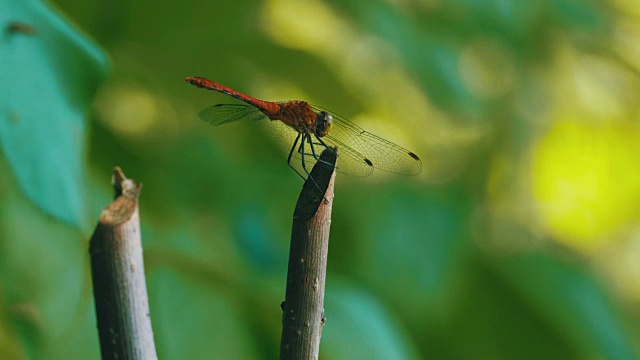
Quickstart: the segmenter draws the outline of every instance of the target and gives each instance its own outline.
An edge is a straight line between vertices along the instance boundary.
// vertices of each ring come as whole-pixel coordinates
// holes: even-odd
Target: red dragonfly
[[[198,87],[223,93],[242,101],[246,104],[220,104],[212,106],[200,112],[199,117],[206,122],[216,126],[244,119],[259,121],[269,124],[268,128],[281,138],[290,139],[293,143],[289,152],[287,161],[290,167],[303,177],[291,163],[292,156],[300,158],[303,171],[308,175],[307,165],[312,165],[319,160],[319,154],[325,149],[338,148],[339,162],[337,168],[339,172],[362,176],[368,176],[373,172],[374,168],[393,173],[412,175],[418,174],[422,168],[422,163],[417,155],[400,146],[368,132],[346,119],[325,109],[300,100],[273,102],[260,100],[236,91],[219,83],[200,77],[186,77],[186,81]]]

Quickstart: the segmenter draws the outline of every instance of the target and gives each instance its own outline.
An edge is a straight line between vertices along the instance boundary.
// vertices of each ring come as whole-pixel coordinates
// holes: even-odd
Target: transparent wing
[[[338,150],[337,171],[343,173],[359,176],[368,176],[373,172],[374,168],[361,153],[348,146],[328,140],[324,136],[323,140],[327,146],[337,146]],[[298,142],[292,154],[296,161],[292,160],[291,163],[298,171],[304,171],[302,165],[302,160],[303,156],[306,169],[310,172],[316,161],[314,154],[318,157],[327,147],[311,134],[308,141],[305,136],[303,146]],[[283,152],[289,153],[299,133],[297,131],[280,121],[261,121],[257,123],[263,128],[265,133],[281,147]]]
[[[299,161],[291,161],[292,165],[302,171],[303,158],[305,168],[310,171],[319,156],[326,147],[337,147],[338,151],[337,171],[358,176],[369,176],[375,168],[392,173],[412,175],[419,173],[422,168],[422,163],[416,154],[400,146],[368,132],[341,116],[319,106],[311,106],[316,111],[326,111],[334,116],[333,126],[326,136],[319,138],[314,135],[303,136],[304,144],[299,141],[291,155]],[[246,119],[256,121],[272,139],[282,147],[283,151],[289,154],[296,138],[299,134],[296,130],[280,121],[272,121],[256,107],[246,104],[219,104],[205,109],[198,114],[200,119],[216,126]]]
[[[268,117],[258,109],[253,106],[246,104],[219,104],[210,107],[198,113],[198,117],[202,120],[212,125],[216,126],[225,124],[245,119],[254,120],[268,119]]]
[[[366,162],[371,163],[373,168],[393,173],[411,175],[418,174],[422,169],[422,163],[418,156],[412,152],[400,146],[368,132],[341,116],[321,107],[315,106],[311,106],[317,111],[325,111],[329,113],[333,116],[333,125],[329,133],[321,139],[330,146],[337,146],[339,156],[343,153],[360,155]],[[339,157],[338,161],[343,160]]]

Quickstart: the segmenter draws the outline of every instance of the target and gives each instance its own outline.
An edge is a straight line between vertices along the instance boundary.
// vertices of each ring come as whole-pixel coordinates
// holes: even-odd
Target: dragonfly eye
[[[318,120],[317,118],[315,133],[321,137],[327,135],[331,129],[333,121],[332,115],[325,111],[321,111],[318,115]]]

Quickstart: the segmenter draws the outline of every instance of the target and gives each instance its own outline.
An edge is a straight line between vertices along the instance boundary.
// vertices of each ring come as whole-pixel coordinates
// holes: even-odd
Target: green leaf
[[[620,359],[635,359],[631,344],[631,337],[623,324],[619,311],[606,291],[587,270],[578,264],[572,264],[549,256],[543,253],[535,253],[518,256],[514,256],[499,262],[499,269],[513,286],[559,330],[582,351],[593,358]]]
[[[98,85],[106,75],[107,61],[99,50],[48,7],[39,1],[0,1],[0,106],[0,146],[24,194],[47,213],[76,226],[82,224],[82,164],[85,134],[85,114]]]
[[[0,193],[5,194],[0,203],[0,279],[2,300],[0,314],[7,313],[8,317],[6,323],[19,341],[15,342],[29,358],[55,358],[57,353],[65,349],[66,341],[76,330],[78,319],[87,312],[93,312],[89,281],[87,244],[81,241],[82,235],[79,229],[66,223],[53,221],[18,192],[17,185],[13,179],[1,179],[0,184]],[[97,332],[93,332],[94,337],[85,343],[87,348],[97,349]],[[6,173],[8,167],[5,161],[0,160],[0,173]],[[0,358],[8,358],[0,352]]]
[[[438,194],[431,192],[418,196],[409,192],[389,187],[378,194],[370,196],[361,202],[364,208],[374,208],[379,205],[381,210],[368,212],[361,228],[366,231],[366,239],[358,251],[362,258],[360,266],[354,267],[353,271],[388,302],[392,303],[400,314],[412,320],[418,319],[417,315],[430,310],[429,305],[441,305],[431,310],[439,311],[446,302],[452,291],[452,276],[460,258],[460,249],[464,247],[466,232],[465,223],[470,212],[468,202],[451,192],[445,192]],[[331,255],[337,254],[332,246]],[[401,292],[407,296],[397,296]]]
[[[148,272],[148,287],[152,321],[159,358],[168,359],[253,359],[258,358],[258,353],[255,345],[256,341],[251,337],[250,330],[241,318],[240,312],[233,300],[208,284],[193,280],[170,268],[159,268]]]
[[[418,359],[418,351],[407,335],[407,333],[383,305],[368,293],[356,289],[354,285],[338,281],[331,281],[327,287],[325,307],[326,324],[323,329],[320,353],[322,358],[333,359]]]

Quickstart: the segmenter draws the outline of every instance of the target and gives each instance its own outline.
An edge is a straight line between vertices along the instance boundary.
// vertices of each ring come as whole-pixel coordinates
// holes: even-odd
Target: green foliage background
[[[197,89],[183,82],[185,76],[204,76],[264,100],[304,99],[343,114],[366,129],[405,146],[422,157],[425,169],[419,176],[336,177],[321,359],[633,359],[640,355],[638,241],[640,174],[635,168],[640,155],[637,98],[640,80],[634,45],[640,38],[640,9],[630,1],[520,0],[389,1],[273,0],[242,2],[85,1],[59,0],[54,2],[0,0],[0,358],[90,359],[99,357],[88,262],[88,240],[100,213],[111,199],[110,177],[114,165],[144,185],[140,202],[151,313],[159,356],[164,359],[250,359],[277,358],[292,212],[303,182],[288,168],[280,146],[248,123],[213,128],[197,119],[196,112],[213,104],[235,101],[223,95]]]

